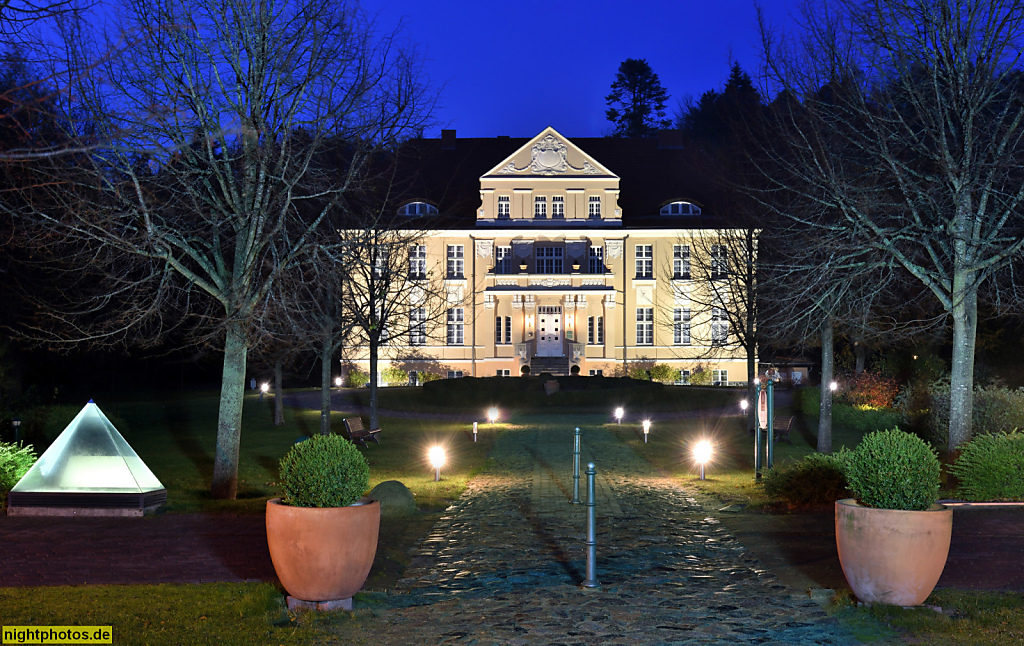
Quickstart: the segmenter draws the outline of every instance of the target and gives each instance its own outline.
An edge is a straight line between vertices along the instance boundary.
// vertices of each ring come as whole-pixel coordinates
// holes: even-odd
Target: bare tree
[[[914,277],[939,302],[952,321],[953,331],[949,448],[954,449],[971,437],[973,374],[979,288],[1024,250],[1022,147],[1024,104],[1021,100],[1020,56],[1024,48],[1024,3],[1006,0],[842,0],[805,7],[805,29],[796,40],[783,40],[763,26],[767,74],[780,90],[795,98],[792,110],[780,111],[779,138],[764,143],[772,164],[768,176],[779,189],[793,190],[818,209],[789,215],[814,228],[844,231]]]
[[[282,273],[308,252],[315,232],[346,193],[359,187],[369,150],[392,142],[422,124],[426,102],[414,57],[397,47],[394,35],[380,37],[358,8],[330,0],[267,0],[255,3],[238,0],[125,0],[117,19],[118,30],[99,46],[82,29],[66,32],[75,110],[66,116],[78,135],[86,125],[103,147],[87,148],[72,170],[53,164],[53,182],[60,182],[61,210],[35,204],[28,216],[61,234],[64,244],[89,258],[89,270],[103,274],[107,289],[75,295],[74,328],[55,331],[52,339],[117,343],[142,327],[159,333],[161,324],[193,315],[223,347],[224,359],[212,492],[216,498],[234,498],[247,350],[272,288]],[[344,153],[327,169],[325,150],[337,148],[344,141]],[[108,305],[132,303],[134,308],[111,312]],[[120,42],[117,57],[98,56]]]

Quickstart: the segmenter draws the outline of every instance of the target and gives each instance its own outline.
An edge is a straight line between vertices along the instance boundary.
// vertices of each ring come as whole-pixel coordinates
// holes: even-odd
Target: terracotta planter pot
[[[267,501],[266,516],[268,546],[276,572],[282,584],[291,596],[306,601],[325,601],[349,599],[361,588],[369,573],[376,551],[380,520],[380,504],[376,501],[339,508],[312,508],[294,507],[282,504],[280,497]]]
[[[843,499],[835,503],[835,522],[838,553],[844,574],[856,597],[864,602],[908,606],[918,605],[924,601],[934,588],[940,577],[947,559],[951,539],[952,509],[937,505],[926,511],[906,511],[870,508],[859,504],[855,499]]]

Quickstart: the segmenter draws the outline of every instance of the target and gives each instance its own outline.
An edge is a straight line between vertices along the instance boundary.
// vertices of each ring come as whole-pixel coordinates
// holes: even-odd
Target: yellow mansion
[[[381,371],[391,364],[409,372],[413,380],[422,371],[449,377],[517,376],[524,372],[561,374],[604,375],[622,374],[630,364],[666,364],[679,369],[682,383],[698,365],[712,372],[714,383],[745,382],[747,357],[730,330],[724,302],[708,308],[706,280],[690,269],[698,254],[715,254],[714,239],[725,229],[722,221],[702,212],[699,202],[677,180],[681,151],[656,140],[589,139],[572,142],[549,127],[525,143],[505,137],[490,139],[456,139],[454,131],[443,131],[441,139],[418,141],[417,178],[406,187],[396,215],[430,222],[409,248],[410,279],[442,274],[446,305],[428,328],[414,303],[409,310],[410,332],[379,351]],[[342,363],[368,369],[367,349],[358,346],[345,349]],[[729,272],[726,260],[711,259],[715,274]]]

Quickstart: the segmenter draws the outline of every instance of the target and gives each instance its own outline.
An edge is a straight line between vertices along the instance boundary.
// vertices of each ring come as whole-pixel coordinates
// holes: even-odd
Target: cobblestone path
[[[571,464],[572,429],[561,431],[527,429],[503,433],[493,450],[494,466],[473,481],[418,548],[412,564],[389,598],[389,608],[378,613],[382,644],[852,644],[859,643],[809,599],[795,597],[745,553],[743,547],[678,484],[657,474],[646,462],[600,427],[583,429],[583,465],[592,460],[598,467],[598,578],[601,588],[586,590],[577,587],[585,572],[585,507],[567,504],[572,491]],[[581,479],[581,499],[585,499],[585,481]]]

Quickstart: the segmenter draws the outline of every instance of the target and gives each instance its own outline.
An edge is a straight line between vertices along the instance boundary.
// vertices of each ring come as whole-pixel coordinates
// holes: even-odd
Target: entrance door
[[[562,310],[561,306],[538,306],[537,340],[537,356],[563,356]]]

